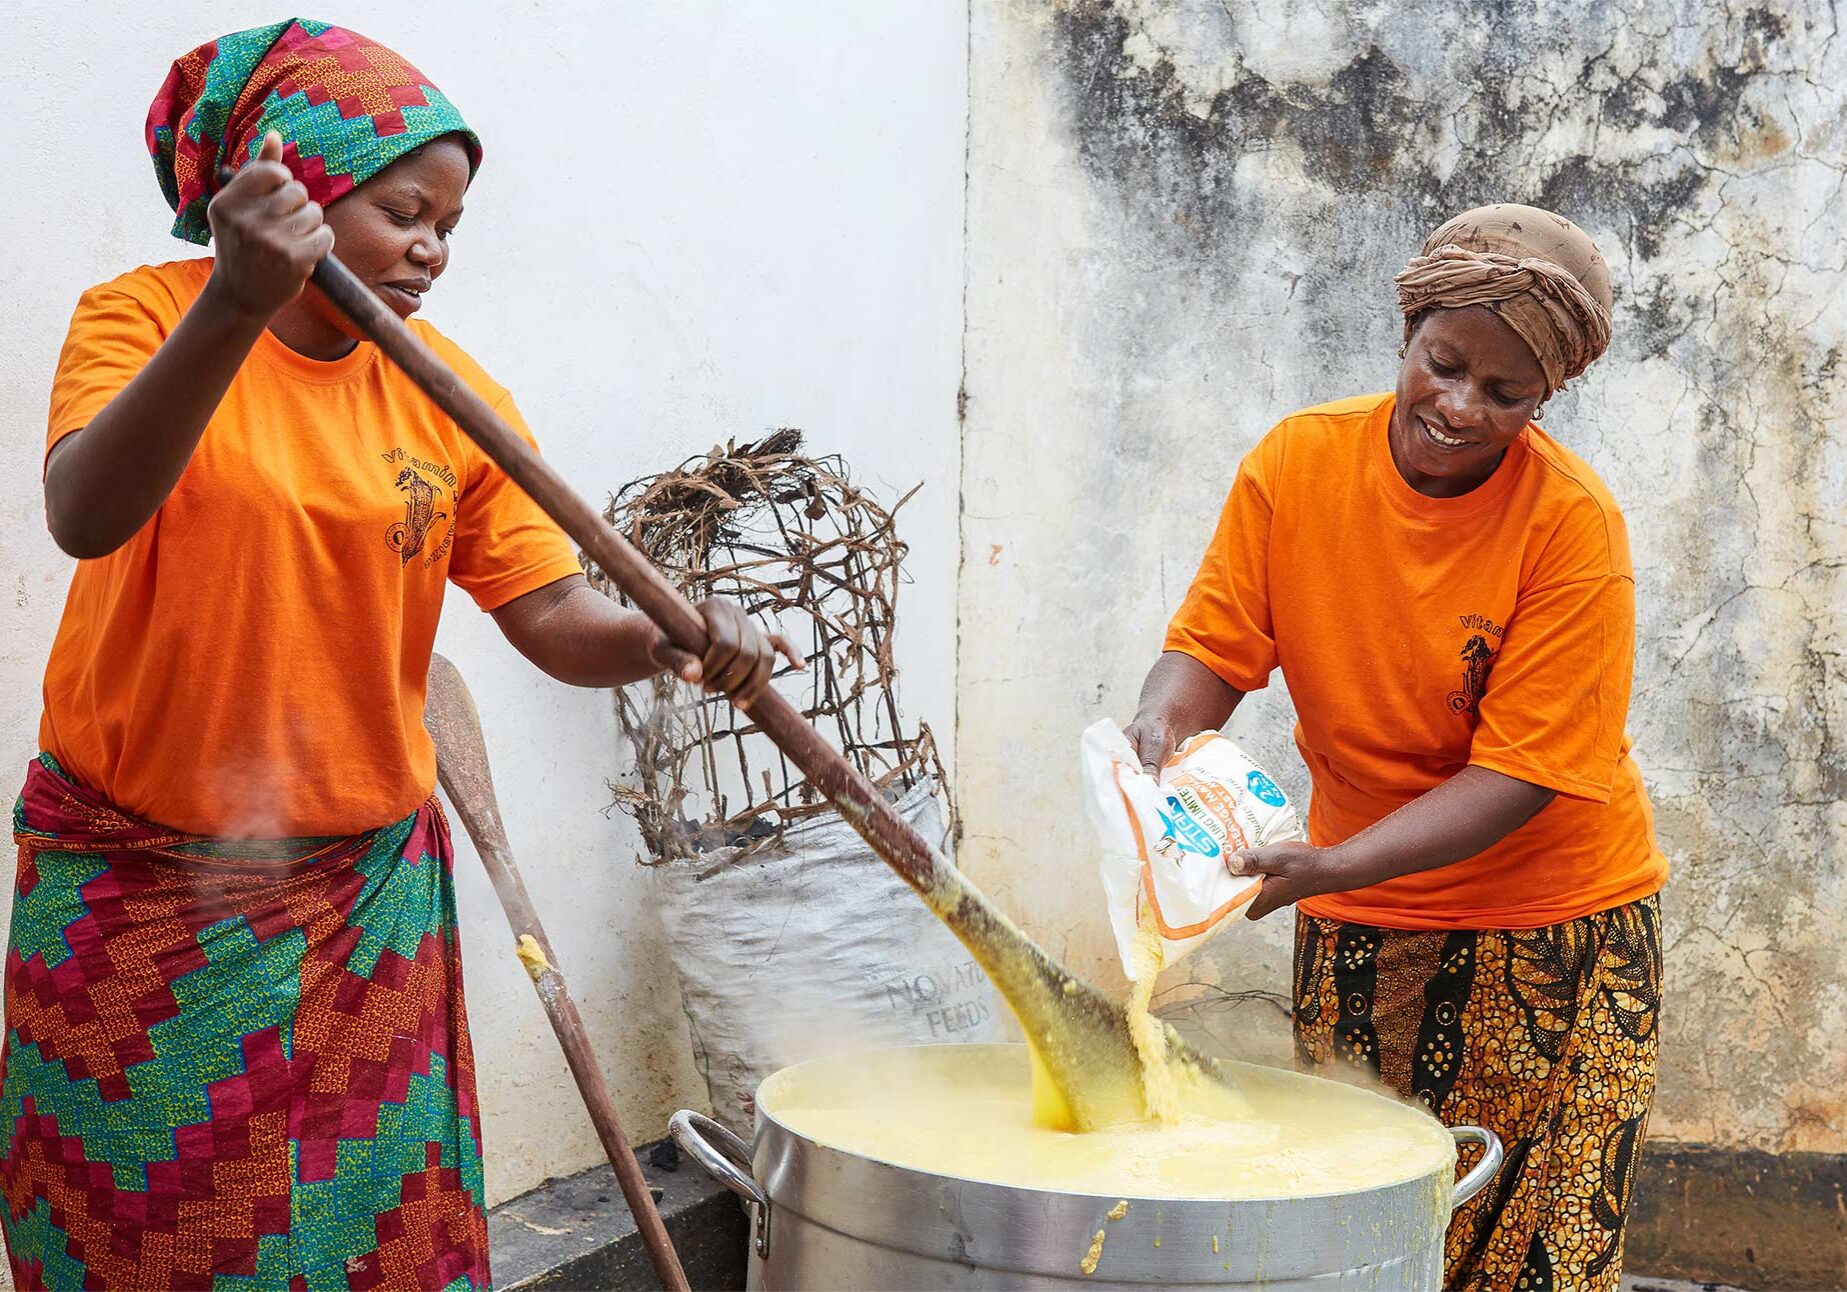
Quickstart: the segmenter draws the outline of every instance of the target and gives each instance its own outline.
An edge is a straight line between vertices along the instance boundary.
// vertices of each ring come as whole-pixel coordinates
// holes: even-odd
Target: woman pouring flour
[[[1299,713],[1297,741],[1312,778],[1308,839],[1240,854],[1232,869],[1265,877],[1251,917],[1296,904],[1295,1025],[1298,1056],[1308,1064],[1354,1063],[1452,1123],[1479,1122],[1507,1142],[1508,1167],[1449,1230],[1446,1287],[1487,1290],[1617,1287],[1625,1215],[1654,1088],[1661,961],[1657,899],[1667,869],[1625,729],[1633,663],[1634,587],[1624,518],[1590,467],[1534,423],[1542,404],[1606,349],[1612,300],[1608,268],[1589,237],[1563,217],[1529,207],[1502,204],[1468,212],[1439,227],[1396,280],[1406,333],[1396,391],[1319,406],[1283,419],[1243,460],[1205,558],[1146,681],[1129,737],[1146,768],[1159,768],[1181,739],[1224,724],[1241,698],[1281,669]]]
[[[729,602],[701,606],[711,647],[702,659],[675,651],[649,622],[588,589],[571,545],[530,499],[306,282],[330,248],[401,318],[413,315],[444,271],[482,148],[448,98],[400,55],[352,31],[302,18],[225,36],[179,58],[151,108],[146,137],[180,237],[217,255],[136,269],[81,295],[53,382],[44,486],[52,536],[79,561],[45,675],[41,757],[30,766],[14,820],[21,853],[7,960],[1,1175],[11,1269],[20,1287],[489,1287],[480,1127],[462,987],[448,828],[434,795],[435,755],[422,723],[425,677],[446,583],[458,583],[538,668],[578,686],[617,686],[672,667],[684,678],[748,697],[766,684],[776,648]],[[503,418],[520,425],[509,395],[433,328],[410,324]]]

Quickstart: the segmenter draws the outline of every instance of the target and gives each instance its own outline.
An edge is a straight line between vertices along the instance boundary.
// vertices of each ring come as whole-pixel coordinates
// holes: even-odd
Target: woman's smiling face
[[[1399,375],[1389,436],[1393,459],[1402,477],[1414,489],[1430,497],[1452,497],[1468,492],[1488,479],[1547,393],[1544,371],[1525,341],[1493,311],[1480,305],[1465,308],[1430,310],[1419,319],[1409,341]]]

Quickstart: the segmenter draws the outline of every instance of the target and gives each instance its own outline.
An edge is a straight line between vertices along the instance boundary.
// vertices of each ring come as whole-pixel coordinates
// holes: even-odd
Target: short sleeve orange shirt
[[[1309,836],[1319,846],[1339,843],[1473,763],[1559,792],[1528,824],[1471,859],[1355,891],[1305,900],[1300,907],[1314,916],[1395,928],[1530,928],[1561,922],[1655,893],[1667,876],[1649,805],[1625,730],[1634,652],[1634,586],[1626,530],[1618,507],[1590,467],[1531,424],[1486,483],[1460,498],[1429,498],[1413,490],[1397,472],[1386,440],[1393,396],[1375,395],[1317,407],[1285,419],[1245,457],[1197,576],[1169,629],[1165,648],[1187,653],[1241,692],[1262,688],[1280,666],[1299,714],[1296,741],[1312,777]]]
[[[152,519],[117,552],[78,564],[45,675],[41,743],[73,777],[137,816],[190,833],[240,837],[343,835],[379,827],[412,812],[435,788],[434,749],[422,725],[425,677],[448,578],[490,610],[580,569],[568,539],[464,434],[369,343],[333,363],[300,357],[266,331],[232,382],[176,487]],[[82,295],[53,382],[47,449],[84,426],[140,371],[206,283],[210,259],[140,268]],[[431,326],[410,324],[503,417],[529,436],[508,394]]]

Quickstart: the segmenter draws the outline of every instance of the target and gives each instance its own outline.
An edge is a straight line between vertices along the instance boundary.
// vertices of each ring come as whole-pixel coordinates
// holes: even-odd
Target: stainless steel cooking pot
[[[1494,1133],[1478,1127],[1452,1128],[1456,1141],[1482,1145],[1482,1159],[1457,1183],[1450,1167],[1365,1191],[1257,1200],[1135,1199],[1119,1219],[1108,1218],[1119,1197],[1059,1192],[944,1175],[900,1166],[804,1138],[777,1120],[771,1089],[780,1074],[767,1079],[759,1094],[755,1150],[707,1117],[685,1109],[672,1117],[670,1132],[679,1146],[749,1205],[752,1235],[747,1287],[772,1292],[800,1289],[1021,1289],[1138,1287],[1263,1288],[1270,1292],[1323,1292],[1332,1288],[1404,1292],[1437,1292],[1441,1285],[1444,1234],[1453,1208],[1482,1190],[1502,1162],[1503,1148]],[[955,1047],[992,1050],[995,1064],[1024,1064],[1023,1046]],[[1089,1276],[1080,1267],[1100,1230],[1105,1239]],[[1321,1081],[1293,1073],[1269,1073],[1265,1079]]]

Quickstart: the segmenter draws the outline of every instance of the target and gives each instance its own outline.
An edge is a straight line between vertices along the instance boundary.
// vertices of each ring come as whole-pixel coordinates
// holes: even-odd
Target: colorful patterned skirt
[[[1658,904],[1654,897],[1545,929],[1511,931],[1400,931],[1298,916],[1295,959],[1296,1047],[1304,1066],[1351,1065],[1431,1107],[1445,1124],[1479,1123],[1495,1131],[1506,1145],[1507,1161],[1491,1185],[1457,1213],[1448,1232],[1445,1287],[1453,1292],[1601,1292],[1618,1287],[1625,1218],[1654,1091],[1662,962]]]
[[[128,817],[65,778],[49,756],[33,763],[15,813],[20,858],[5,971],[6,1038],[0,1078],[0,1190],[12,1273],[20,1288],[225,1289],[488,1288],[489,1278],[474,1068],[465,1019],[447,823],[435,799],[398,824],[351,839],[232,845],[175,833]]]

